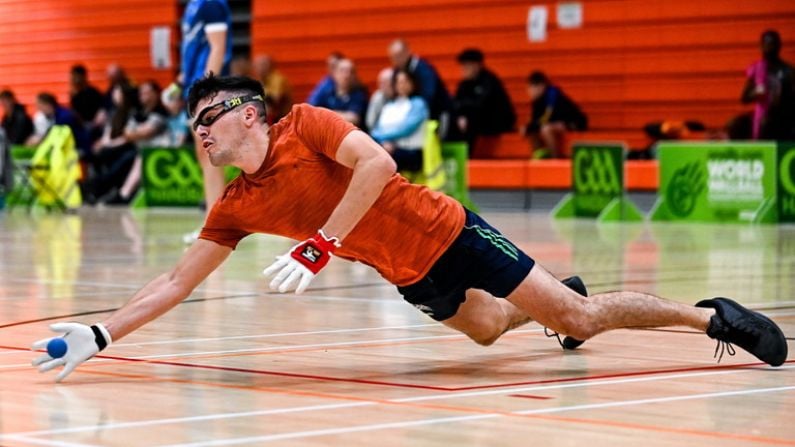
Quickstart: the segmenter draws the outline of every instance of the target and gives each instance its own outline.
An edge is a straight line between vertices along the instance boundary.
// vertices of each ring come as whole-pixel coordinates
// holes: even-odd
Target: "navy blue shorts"
[[[443,321],[455,315],[459,307],[466,299],[465,292],[469,289],[480,289],[500,298],[506,297],[517,288],[533,268],[535,262],[475,213],[466,209],[466,221],[462,232],[433,266],[425,277],[413,284],[398,288],[404,299],[437,321]]]

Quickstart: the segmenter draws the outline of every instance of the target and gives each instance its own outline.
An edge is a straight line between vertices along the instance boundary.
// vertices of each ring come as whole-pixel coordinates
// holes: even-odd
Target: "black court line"
[[[120,307],[113,308],[89,311],[47,317],[36,319],[4,324],[0,325],[0,329],[24,325],[68,318],[80,317],[113,312],[121,308]],[[252,293],[206,298],[187,299],[178,304],[194,303],[221,300],[262,296],[266,296],[270,293]],[[307,289],[311,292],[347,289],[356,289],[384,285],[384,283],[366,283],[366,284],[334,286]]]

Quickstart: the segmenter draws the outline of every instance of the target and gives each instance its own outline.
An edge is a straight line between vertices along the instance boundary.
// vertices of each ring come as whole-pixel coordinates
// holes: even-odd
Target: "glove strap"
[[[90,326],[90,328],[95,336],[95,342],[100,351],[104,350],[108,345],[112,343],[112,339],[109,333],[105,327],[100,323]]]
[[[298,245],[291,251],[290,256],[294,259],[298,261],[316,275],[328,262],[331,254],[341,245],[338,238],[334,237],[330,238],[325,235],[321,229],[315,236],[305,241]]]

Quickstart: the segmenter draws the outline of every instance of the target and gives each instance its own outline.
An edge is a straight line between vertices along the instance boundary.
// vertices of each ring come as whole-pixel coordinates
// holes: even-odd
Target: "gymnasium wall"
[[[89,71],[89,80],[103,91],[108,86],[105,77],[107,65],[115,62],[121,64],[135,81],[141,81],[152,78],[164,86],[174,79],[174,71],[170,69],[153,70],[150,58],[150,34],[152,26],[172,26],[172,46],[180,36],[175,36],[177,19],[177,1],[129,0],[2,0],[0,6],[0,88],[11,88],[32,114],[35,110],[35,95],[41,91],[49,91],[56,95],[62,104],[68,104],[68,91],[69,70],[75,63],[83,63]],[[178,66],[178,60],[173,57],[172,62]]]
[[[331,50],[340,50],[356,61],[361,79],[372,89],[377,71],[388,64],[385,47],[396,37],[404,37],[416,52],[428,58],[440,71],[451,92],[461,77],[454,56],[465,46],[479,46],[486,54],[486,63],[503,78],[523,123],[529,115],[529,101],[525,88],[525,78],[532,69],[542,69],[585,108],[593,128],[605,136],[625,137],[632,141],[642,141],[641,125],[658,119],[697,119],[712,127],[723,125],[729,118],[743,110],[738,100],[744,80],[744,68],[759,57],[758,35],[767,28],[778,29],[784,41],[783,58],[795,64],[795,0],[701,0],[583,0],[584,22],[582,29],[560,30],[555,23],[556,3],[503,0],[350,0],[342,1],[312,0],[253,0],[252,54],[271,53],[296,88],[296,97],[304,101],[313,84],[323,75],[325,57]],[[549,9],[549,28],[546,42],[529,43],[526,27],[528,12],[531,5],[546,5]]]

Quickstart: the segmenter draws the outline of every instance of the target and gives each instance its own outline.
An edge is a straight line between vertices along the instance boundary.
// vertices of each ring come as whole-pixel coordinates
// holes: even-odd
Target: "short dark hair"
[[[476,48],[466,48],[458,54],[457,59],[459,63],[471,62],[478,63],[483,63],[484,59],[484,55],[482,51]]]
[[[76,75],[80,75],[84,77],[88,76],[87,75],[87,70],[85,66],[81,64],[77,64],[71,67],[71,74]]]
[[[14,93],[12,91],[8,89],[3,89],[5,90],[0,91],[0,99],[11,100],[9,101],[15,102],[16,100]]]
[[[57,107],[58,105],[56,97],[52,94],[48,92],[42,92],[37,95],[37,101],[43,103],[51,105],[53,107]]]
[[[534,71],[528,76],[527,80],[528,84],[535,85],[549,85],[549,79],[545,73],[541,71]]]
[[[265,96],[263,85],[259,81],[243,76],[226,76],[216,77],[212,73],[207,76],[197,81],[190,87],[188,97],[188,110],[191,116],[195,116],[196,108],[199,102],[204,99],[211,99],[221,92],[228,92],[243,95],[260,95],[263,99]],[[264,120],[266,117],[266,107],[264,101],[256,101],[252,103],[258,108],[258,113]]]

